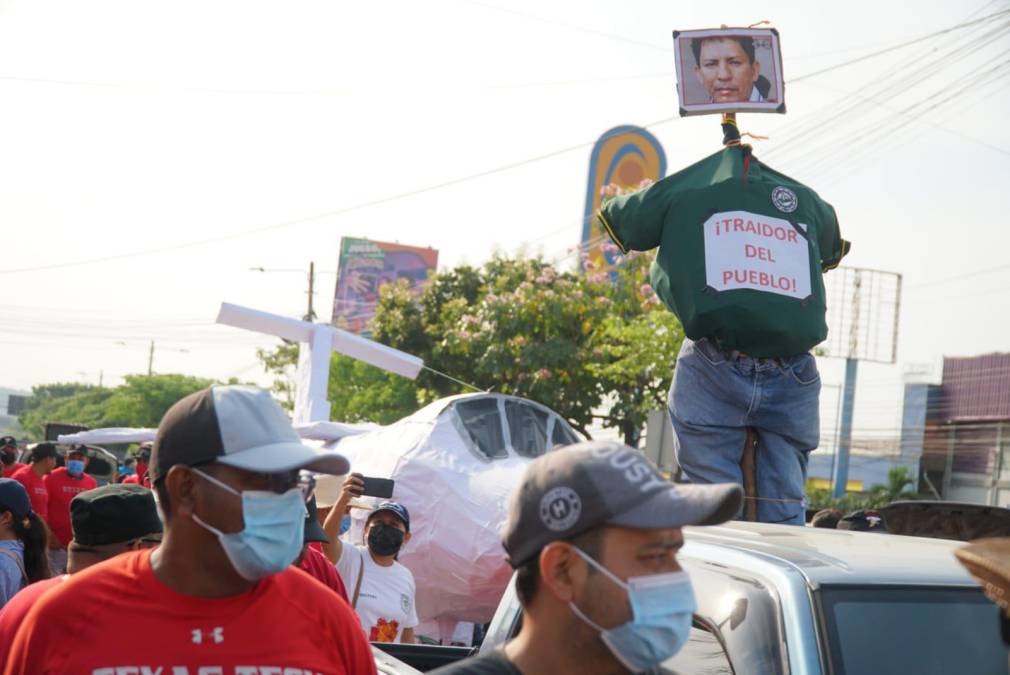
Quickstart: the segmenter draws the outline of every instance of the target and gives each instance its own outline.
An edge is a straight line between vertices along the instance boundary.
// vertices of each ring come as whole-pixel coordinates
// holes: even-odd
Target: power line
[[[989,21],[994,18],[1010,14],[1010,10],[1001,10],[1001,11],[970,21],[966,22],[919,37],[854,59],[809,73],[789,80],[790,85],[798,82],[859,63],[922,42],[931,38]]]

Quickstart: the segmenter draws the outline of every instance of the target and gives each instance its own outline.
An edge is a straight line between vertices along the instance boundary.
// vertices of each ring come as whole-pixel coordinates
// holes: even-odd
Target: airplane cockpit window
[[[500,413],[497,400],[493,398],[480,398],[472,401],[461,401],[455,404],[455,409],[465,429],[473,443],[482,454],[488,459],[495,459],[509,457],[505,444]]]
[[[566,426],[558,419],[555,424],[553,429],[551,441],[552,447],[570,445],[579,442],[578,440]]]
[[[513,448],[520,457],[535,458],[543,454],[547,448],[548,413],[533,406],[517,401],[506,400],[505,409]]]

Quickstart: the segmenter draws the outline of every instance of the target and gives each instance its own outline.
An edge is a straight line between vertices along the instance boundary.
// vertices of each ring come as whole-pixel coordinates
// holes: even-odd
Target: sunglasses
[[[314,494],[316,483],[315,475],[306,470],[293,470],[288,472],[270,473],[260,474],[266,477],[268,485],[268,490],[277,494],[283,494],[296,487],[301,491],[304,501],[308,502]]]

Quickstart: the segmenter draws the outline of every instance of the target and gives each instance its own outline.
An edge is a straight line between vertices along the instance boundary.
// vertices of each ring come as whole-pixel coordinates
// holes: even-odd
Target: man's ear
[[[171,509],[176,515],[189,516],[193,515],[195,504],[195,496],[196,476],[186,467],[178,465],[171,467],[164,478],[165,487],[168,494]]]
[[[405,532],[404,538],[404,542],[403,543],[405,544],[409,542],[412,536],[410,532]]]
[[[574,589],[576,585],[581,586],[587,575],[586,565],[574,550],[571,545],[565,542],[552,542],[541,551],[539,558],[540,575],[544,585],[558,600],[567,603],[574,599]]]

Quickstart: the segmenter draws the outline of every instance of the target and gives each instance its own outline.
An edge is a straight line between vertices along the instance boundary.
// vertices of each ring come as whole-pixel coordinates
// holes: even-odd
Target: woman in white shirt
[[[339,538],[340,525],[350,499],[361,495],[363,487],[360,474],[350,474],[345,481],[340,498],[328,514],[324,527],[330,542],[322,544],[324,553],[335,564],[343,580],[353,607],[358,615],[368,639],[374,642],[396,642],[411,643],[415,641],[414,630],[418,623],[415,604],[416,587],[412,573],[396,559],[401,547],[410,540],[410,517],[406,508],[397,502],[383,502],[368,515],[364,531],[366,544],[357,546],[343,543]]]

